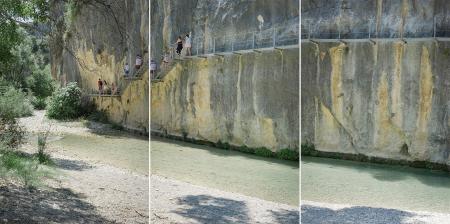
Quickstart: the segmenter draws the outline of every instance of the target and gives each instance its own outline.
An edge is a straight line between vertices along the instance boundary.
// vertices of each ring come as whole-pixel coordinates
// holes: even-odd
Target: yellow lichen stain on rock
[[[406,140],[405,136],[399,127],[393,124],[391,120],[390,110],[389,93],[388,86],[387,73],[383,71],[379,81],[379,85],[377,91],[377,104],[375,108],[374,140],[374,144],[376,149],[384,151],[388,151],[396,153],[399,152],[401,147]]]
[[[423,159],[428,159],[429,155],[428,154],[428,124],[430,117],[432,108],[433,88],[433,78],[432,69],[431,65],[429,52],[427,48],[423,45],[422,49],[420,69],[420,79],[419,102],[419,108],[416,126],[416,130],[414,142],[414,156]]]
[[[392,87],[391,94],[392,110],[393,116],[392,121],[395,125],[401,127],[402,125],[403,120],[402,111],[402,101],[401,97],[402,83],[402,61],[404,49],[404,45],[403,42],[398,42],[394,44],[395,52],[394,58],[395,58],[394,64],[394,68],[392,80]]]
[[[427,48],[423,45],[421,58],[420,75],[420,89],[419,114],[417,124],[418,131],[423,132],[427,132],[427,126],[432,107],[433,87],[433,77],[429,53]]]
[[[343,121],[343,101],[342,78],[342,72],[343,56],[345,44],[341,44],[338,46],[330,48],[329,52],[331,59],[331,64],[332,68],[331,73],[331,90],[332,108],[332,112],[341,124]]]
[[[332,113],[324,104],[320,102],[318,110],[318,117],[316,118],[315,131],[316,146],[318,150],[325,151],[340,151],[344,150],[340,144],[340,141],[342,138],[339,131],[340,126],[339,125]]]

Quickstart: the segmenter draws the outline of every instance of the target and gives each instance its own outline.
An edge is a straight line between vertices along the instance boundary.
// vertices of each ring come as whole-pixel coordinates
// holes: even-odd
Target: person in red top
[[[98,85],[99,96],[100,95],[101,95],[103,91],[103,81],[99,78],[97,83]]]

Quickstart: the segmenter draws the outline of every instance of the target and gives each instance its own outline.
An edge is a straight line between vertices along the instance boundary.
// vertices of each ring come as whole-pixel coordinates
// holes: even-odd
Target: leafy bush
[[[45,153],[45,150],[47,145],[47,141],[50,131],[50,129],[47,130],[47,131],[39,133],[38,136],[38,149],[37,158],[39,163],[42,164],[50,165],[53,164],[49,154]]]
[[[50,99],[48,103],[47,110],[47,117],[55,119],[73,119],[79,117],[81,114],[81,89],[78,87],[76,82],[71,82],[65,87],[61,88],[54,92]]]
[[[27,85],[32,91],[37,98],[44,99],[44,101],[46,97],[51,96],[55,88],[55,84],[51,76],[50,77],[50,72],[49,65],[47,65],[44,70],[40,71],[37,71],[33,72],[31,76],[27,77],[26,81]]]
[[[42,110],[46,108],[47,103],[46,102],[46,98],[40,97],[33,97],[31,101],[32,106],[33,104],[34,109],[38,110]]]
[[[30,101],[26,94],[21,91],[16,89],[13,87],[7,87],[6,93],[5,91],[3,95],[0,94],[0,118],[6,120],[10,120],[16,118],[25,116],[29,116],[33,114],[33,108]]]
[[[89,114],[87,118],[89,120],[102,123],[109,123],[109,121],[106,110],[95,110]]]

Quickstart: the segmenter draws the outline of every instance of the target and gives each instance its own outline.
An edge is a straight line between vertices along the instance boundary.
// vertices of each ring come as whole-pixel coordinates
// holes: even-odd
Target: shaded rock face
[[[409,40],[407,44],[394,40],[379,40],[376,45],[369,42],[351,42],[347,44],[327,42],[312,43],[306,42],[301,43],[301,79],[302,143],[314,143],[318,151],[338,152],[369,155],[386,158],[427,161],[445,164],[450,164],[450,95],[449,56],[450,42],[426,40]]]
[[[309,30],[318,38],[337,38],[340,29],[341,38],[356,38],[367,37],[370,28],[372,37],[377,36],[385,38],[394,37],[428,37],[433,35],[434,17],[436,18],[436,29],[438,35],[450,35],[449,31],[450,21],[450,2],[445,0],[375,0],[371,1],[349,0],[302,0],[301,7],[302,18],[301,25],[305,33]],[[369,20],[372,20],[371,25],[369,25]]]
[[[182,36],[190,32],[193,40],[199,39],[205,45],[210,45],[212,41],[213,37],[222,37],[228,35],[232,35],[271,27],[274,24],[286,26],[295,26],[299,20],[299,5],[297,0],[246,0],[242,1],[222,0],[216,0],[212,1],[208,0],[153,0],[151,3],[151,10],[150,14],[152,23],[151,26],[151,57],[159,59],[168,45],[176,42],[178,36]]]
[[[223,57],[216,56],[205,59],[200,58],[179,62],[167,73],[162,82],[152,83],[151,90],[151,130],[169,134],[213,142],[228,143],[235,146],[266,147],[274,151],[284,148],[288,148],[298,150],[299,136],[299,91],[298,64],[299,56],[298,47],[293,49],[261,51],[263,53],[250,52],[239,55],[230,54]]]
[[[84,91],[89,92],[97,89],[97,80],[101,78],[107,82],[109,86],[114,82],[121,92],[130,92],[129,86],[141,88],[136,91],[147,96],[138,98],[134,95],[122,95],[120,102],[131,102],[135,103],[123,103],[119,106],[109,108],[108,111],[114,121],[130,128],[139,128],[132,125],[147,120],[146,130],[148,131],[148,80],[136,80],[131,83],[123,78],[123,71],[125,63],[129,63],[131,75],[135,72],[134,66],[137,53],[143,55],[144,63],[148,63],[149,23],[149,0],[127,0],[123,1],[105,0],[87,0],[77,6],[70,25],[65,24],[63,16],[66,6],[64,2],[55,0],[50,2],[51,15],[54,29],[51,40],[52,76],[63,84],[75,80]],[[130,114],[127,119],[117,117],[113,114]],[[141,71],[142,75],[149,71]],[[135,102],[136,98],[143,101]],[[140,107],[147,105],[145,109]]]

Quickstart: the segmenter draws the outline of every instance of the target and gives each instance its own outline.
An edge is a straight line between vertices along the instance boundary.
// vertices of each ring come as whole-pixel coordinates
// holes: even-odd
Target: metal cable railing
[[[230,52],[244,50],[250,50],[255,49],[286,46],[289,45],[297,45],[299,41],[299,28],[298,24],[292,24],[288,25],[275,25],[269,28],[261,30],[257,30],[230,35],[221,36],[203,37],[205,36],[197,37],[193,36],[192,46],[191,51],[193,56],[196,56],[209,54]],[[171,58],[175,58],[176,54],[175,52],[177,46],[174,44],[169,46]],[[184,47],[182,51],[186,51]]]
[[[369,19],[366,24],[358,25],[358,29],[347,27],[342,27],[337,24],[333,25],[329,24],[314,23],[307,19],[303,25],[302,23],[301,32],[301,39],[365,39],[388,38],[441,38],[450,37],[450,30],[438,27],[436,16],[434,17],[432,26],[423,26],[413,31],[407,29],[404,31],[399,31],[381,26],[379,31],[376,30],[375,19]]]

